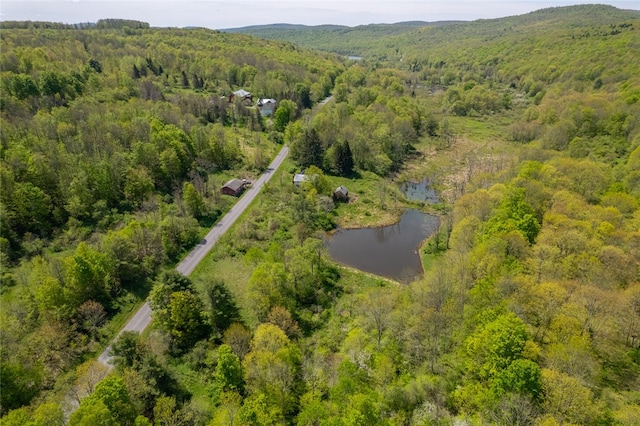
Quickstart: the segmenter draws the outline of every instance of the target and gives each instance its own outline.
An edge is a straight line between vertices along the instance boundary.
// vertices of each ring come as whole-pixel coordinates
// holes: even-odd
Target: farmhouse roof
[[[264,106],[271,105],[275,105],[276,101],[275,99],[269,98],[262,98],[257,101],[257,106]]]
[[[251,94],[251,93],[244,90],[245,89],[241,89],[234,92],[233,91],[233,95],[238,96],[244,98],[252,95]]]
[[[223,184],[223,188],[229,188],[233,190],[233,191],[237,191],[239,190],[243,187],[245,183],[241,180],[235,178],[230,180],[224,185]]]

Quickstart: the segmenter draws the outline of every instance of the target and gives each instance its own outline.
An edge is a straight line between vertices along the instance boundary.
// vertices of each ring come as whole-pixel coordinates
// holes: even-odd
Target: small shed
[[[239,179],[234,178],[229,181],[223,185],[221,189],[221,193],[226,195],[239,196],[243,191],[245,187],[245,182]]]
[[[295,174],[293,178],[293,184],[298,187],[302,185],[303,182],[305,182],[309,181],[309,179],[307,175],[303,174]]]
[[[335,189],[335,190],[333,194],[334,199],[337,201],[348,201],[349,197],[348,193],[348,189],[344,186],[343,187],[342,185]]]
[[[245,89],[241,89],[234,92],[230,95],[229,96],[229,102],[230,102],[235,98],[241,99],[245,101],[250,106],[253,100],[252,95],[250,92],[243,90]]]
[[[272,116],[276,108],[276,100],[271,98],[267,99],[266,98],[262,99],[262,98],[257,101],[256,106],[260,112],[261,116]]]

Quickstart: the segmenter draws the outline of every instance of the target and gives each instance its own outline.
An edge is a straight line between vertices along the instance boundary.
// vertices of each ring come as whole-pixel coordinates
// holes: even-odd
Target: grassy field
[[[395,223],[407,205],[404,201],[404,197],[393,181],[381,178],[370,172],[365,172],[358,178],[352,178],[330,177],[335,187],[343,185],[348,189],[350,199],[348,203],[338,203],[336,211],[336,221],[341,228],[354,228],[380,226]]]
[[[257,324],[256,318],[252,317],[248,292],[248,282],[253,270],[253,265],[237,257],[223,257],[215,259],[211,252],[191,274],[191,278],[195,284],[198,291],[203,292],[208,281],[215,277],[223,279],[228,289],[232,292],[244,318],[248,325],[253,325]]]

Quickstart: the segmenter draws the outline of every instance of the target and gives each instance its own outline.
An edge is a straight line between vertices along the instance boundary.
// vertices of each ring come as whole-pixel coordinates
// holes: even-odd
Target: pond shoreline
[[[403,283],[412,282],[424,275],[422,264],[421,249],[431,236],[439,231],[440,217],[430,214],[418,209],[406,208],[396,221],[388,225],[383,225],[354,228],[340,228],[326,234],[324,243],[333,261],[352,268]]]

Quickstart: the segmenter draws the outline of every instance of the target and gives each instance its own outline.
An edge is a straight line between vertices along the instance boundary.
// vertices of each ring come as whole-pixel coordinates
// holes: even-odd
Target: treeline
[[[239,87],[246,86],[255,96],[281,98],[294,92],[295,83],[304,83],[313,94],[313,99],[322,99],[342,67],[329,55],[322,54],[312,55],[292,45],[277,45],[238,35],[233,36],[207,30],[155,29],[134,34],[113,30],[88,30],[50,33],[28,29],[2,32],[2,40],[5,48],[0,59],[0,64],[6,76],[17,73],[23,78],[29,77],[37,84],[49,65],[55,64],[57,72],[61,74],[75,72],[80,74],[91,60],[95,60],[106,73],[101,89],[108,93],[116,89],[128,88],[128,93],[111,94],[117,99],[126,98],[139,90],[138,85],[130,81],[137,77],[147,77],[146,70],[158,78],[148,79],[163,92],[168,88],[181,88],[183,71],[191,83],[194,74],[204,81],[201,85],[207,92],[221,95],[228,95]],[[134,66],[138,69],[140,75],[135,75]],[[21,46],[31,46],[27,49],[20,49]]]
[[[145,22],[133,20],[119,19],[101,19],[96,22],[95,27],[98,29],[126,29],[124,28],[133,29],[149,29],[150,25]]]
[[[69,24],[38,21],[4,21],[0,23],[0,29],[7,29],[74,29],[79,30],[96,28],[99,29],[149,29],[150,27],[149,23],[134,20],[116,19],[101,19],[94,23],[89,22]]]
[[[49,22],[37,21],[2,21],[0,24],[0,28],[5,30],[14,29],[82,29],[86,29],[95,27],[96,23],[89,23],[91,22],[83,23],[69,24]]]
[[[342,55],[365,55],[382,40],[389,36],[409,33],[420,27],[441,26],[452,22],[428,22],[416,21],[414,22],[403,22],[391,24],[373,24],[350,27],[325,25],[315,26],[263,26],[239,28],[225,31],[246,34],[265,39],[287,41],[306,48],[317,49],[336,53]]]

